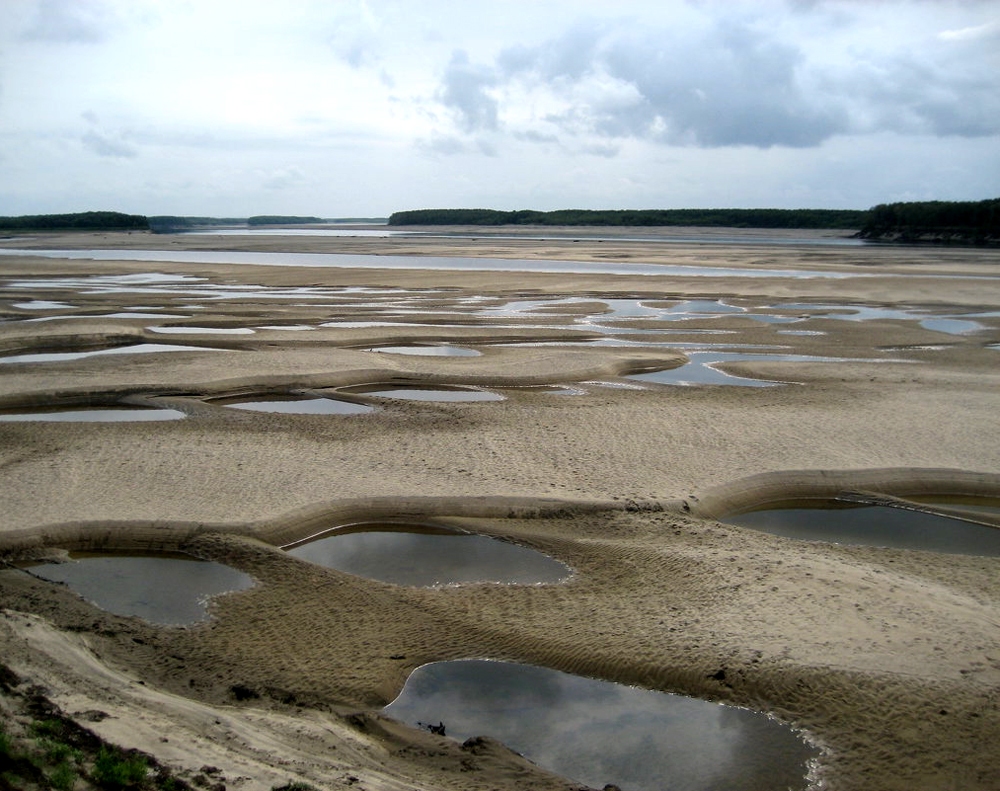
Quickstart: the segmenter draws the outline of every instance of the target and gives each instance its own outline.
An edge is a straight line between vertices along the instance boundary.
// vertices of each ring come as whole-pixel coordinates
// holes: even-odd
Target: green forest
[[[312,224],[326,222],[322,218],[310,216],[292,216],[270,215],[260,215],[247,218],[246,223],[248,226],[289,225]]]
[[[61,214],[29,215],[6,217],[0,217],[0,231],[45,231],[68,230],[82,231],[103,230],[149,230],[149,222],[147,217],[140,215],[132,215],[108,211],[93,211],[84,213]]]
[[[580,210],[570,209],[544,212],[531,210],[501,211],[486,209],[428,209],[392,213],[388,225],[484,225],[488,226],[511,225],[646,227],[669,226],[751,228],[799,228],[856,230],[862,228],[867,212],[854,210],[794,209],[683,209],[661,210]]]
[[[891,241],[907,243],[927,242],[942,243],[959,243],[979,245],[1000,243],[1000,198],[975,202],[947,202],[941,201],[880,204],[870,209],[859,234],[860,238],[878,241]]]

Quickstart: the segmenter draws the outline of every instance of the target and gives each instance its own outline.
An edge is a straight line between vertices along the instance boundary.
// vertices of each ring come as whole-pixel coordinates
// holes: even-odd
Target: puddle
[[[381,712],[409,724],[444,724],[447,736],[460,740],[484,734],[497,739],[540,766],[597,789],[611,783],[629,791],[688,791],[806,789],[807,762],[819,754],[790,728],[762,714],[697,699],[584,678],[534,666],[483,660],[467,660],[435,663],[419,667],[411,674],[400,696]]]
[[[319,397],[305,398],[291,396],[283,397],[276,396],[258,400],[226,399],[215,400],[211,403],[242,410],[289,414],[329,415],[335,414],[346,415],[367,413],[375,411],[374,407],[343,400]]]
[[[412,355],[431,356],[448,356],[467,357],[482,356],[480,351],[464,347],[447,344],[438,344],[416,345],[370,347],[367,351]]]
[[[469,402],[486,401],[497,401],[504,400],[504,396],[494,392],[470,388],[448,388],[410,387],[382,389],[377,385],[346,389],[343,392],[363,393],[367,395],[383,398],[423,401]]]
[[[772,307],[786,310],[805,311],[808,315],[801,318],[823,318],[853,321],[888,320],[919,320],[919,324],[922,328],[943,333],[961,335],[971,333],[983,329],[983,325],[976,321],[948,316],[938,316],[928,315],[928,311],[915,308],[906,308],[863,305],[840,305],[809,303],[794,303]]]
[[[186,417],[185,413],[172,409],[144,408],[90,408],[77,410],[41,410],[25,413],[0,413],[0,422],[34,422],[38,421],[49,422],[139,422],[177,420]]]
[[[529,548],[486,536],[465,534],[431,526],[419,528],[401,524],[373,523],[349,527],[350,532],[341,532],[289,548],[289,554],[301,559],[349,573],[399,585],[427,587],[467,583],[533,584],[562,582],[571,574],[570,569],[555,559]]]
[[[87,351],[76,352],[30,353],[0,357],[0,364],[71,361],[94,356],[125,354],[195,351],[201,352],[208,351],[226,351],[208,347],[189,346],[166,344],[155,344],[141,343]]]
[[[1000,529],[967,522],[937,514],[886,506],[843,506],[829,500],[827,505],[810,503],[808,508],[796,503],[724,517],[721,521],[791,538],[847,544],[932,551],[953,554],[1000,556]]]
[[[704,385],[728,385],[752,387],[771,387],[782,383],[772,381],[747,378],[725,373],[712,366],[722,362],[756,359],[786,359],[780,356],[748,355],[736,353],[692,352],[687,354],[690,361],[680,367],[638,374],[628,375],[628,379],[683,386]]]
[[[13,303],[14,308],[25,310],[49,310],[70,309],[74,306],[62,302],[41,300],[32,300],[27,302]]]
[[[926,319],[920,322],[920,326],[926,329],[944,333],[961,335],[975,332],[984,328],[980,322],[968,320],[945,318],[935,318],[933,319]]]
[[[47,564],[30,567],[31,572],[45,579],[66,584],[75,592],[102,609],[118,615],[135,616],[159,625],[188,625],[209,619],[206,604],[210,597],[224,592],[247,589],[254,583],[251,577],[227,566],[182,555],[144,556],[102,555],[73,555],[71,563]]]
[[[227,328],[213,327],[191,326],[151,326],[146,328],[148,331],[165,334],[253,334],[254,330],[250,328]]]
[[[302,331],[315,329],[312,325],[304,324],[297,324],[293,325],[264,325],[256,328],[262,330],[287,331]]]
[[[37,323],[53,321],[77,320],[120,319],[159,319],[164,320],[189,318],[189,316],[178,314],[152,313],[128,311],[121,311],[107,314],[67,314],[24,319],[25,323]]]

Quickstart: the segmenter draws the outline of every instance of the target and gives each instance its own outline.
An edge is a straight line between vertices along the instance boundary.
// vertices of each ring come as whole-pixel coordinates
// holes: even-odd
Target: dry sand
[[[829,789],[1000,789],[1000,559],[792,541],[718,523],[727,510],[761,500],[862,490],[903,497],[929,493],[1000,495],[1000,316],[982,316],[977,334],[953,335],[925,329],[912,318],[767,324],[742,315],[664,323],[660,342],[780,344],[790,352],[851,358],[843,363],[743,362],[726,370],[794,384],[772,387],[614,387],[628,373],[681,363],[678,351],[657,347],[484,345],[595,336],[549,311],[514,329],[498,318],[454,319],[465,298],[527,299],[577,295],[581,316],[609,297],[640,297],[647,302],[721,298],[752,310],[783,302],[895,306],[956,314],[1000,310],[1000,252],[936,248],[737,245],[602,241],[584,232],[561,238],[230,238],[84,234],[6,240],[12,248],[175,247],[592,260],[755,268],[837,270],[846,278],[634,276],[77,261],[0,256],[0,314],[10,319],[63,313],[86,317],[33,323],[0,321],[0,349],[5,355],[138,341],[182,343],[224,349],[2,366],[0,409],[62,404],[152,403],[184,410],[188,419],[161,423],[0,423],[0,549],[10,554],[93,548],[188,551],[247,571],[259,584],[215,600],[210,623],[169,630],[101,612],[62,589],[13,571],[0,572],[0,657],[28,683],[39,683],[65,711],[109,714],[86,725],[112,741],[147,751],[190,778],[205,764],[220,767],[228,788],[266,789],[289,780],[375,789],[574,788],[489,741],[468,748],[385,720],[371,713],[396,695],[410,670],[428,661],[469,657],[506,659],[753,707],[798,726],[823,752],[811,781]],[[165,297],[12,289],[9,282],[26,277],[139,273],[152,269],[236,285],[441,289],[420,302],[414,326],[259,331],[252,335],[156,335],[147,319],[105,319],[99,313],[166,305]],[[541,549],[572,566],[575,576],[563,585],[405,589],[305,564],[276,547],[327,527],[373,516],[432,518]],[[499,403],[391,402],[361,417],[276,415],[224,409],[200,398],[265,391],[318,391],[375,382],[508,387]],[[360,321],[378,317],[360,296],[332,306],[249,296],[167,323],[217,327],[314,324],[341,315]],[[480,344],[480,358],[417,357],[365,351],[372,345],[419,340]],[[10,306],[31,297],[73,305],[32,312]],[[583,383],[586,395],[563,397],[533,386]],[[232,688],[250,689],[260,697],[237,703]],[[776,334],[789,326],[822,334]]]

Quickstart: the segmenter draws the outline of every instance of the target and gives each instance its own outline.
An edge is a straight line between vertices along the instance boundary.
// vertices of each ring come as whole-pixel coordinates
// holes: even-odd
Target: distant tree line
[[[252,227],[272,225],[292,225],[321,223],[327,221],[316,217],[283,216],[275,215],[262,215],[245,218],[235,218],[192,216],[158,215],[149,218],[150,228],[154,233],[164,233],[179,232],[199,228],[205,228],[227,226],[245,226]]]
[[[948,202],[942,201],[897,203],[876,205],[868,211],[866,220],[859,234],[861,238],[884,241],[914,242],[958,243],[982,245],[1000,243],[1000,198],[974,202]]]
[[[504,211],[485,209],[427,209],[392,213],[388,225],[480,225],[489,226],[512,225],[644,227],[669,226],[718,227],[743,228],[860,229],[868,212],[856,210],[795,209],[691,209],[653,210],[560,210],[543,212],[530,210]]]
[[[322,218],[309,216],[289,216],[267,215],[260,215],[247,218],[246,223],[249,226],[276,225],[287,225],[310,224],[321,223],[325,222]]]
[[[107,211],[93,211],[80,213],[12,216],[13,217],[0,217],[0,230],[9,231],[48,231],[71,230],[81,231],[106,230],[149,230],[149,222],[147,217],[140,215],[132,215]]]
[[[166,233],[186,230],[203,227],[242,225],[246,223],[246,218],[226,218],[199,216],[158,215],[149,217],[150,230],[156,233]]]

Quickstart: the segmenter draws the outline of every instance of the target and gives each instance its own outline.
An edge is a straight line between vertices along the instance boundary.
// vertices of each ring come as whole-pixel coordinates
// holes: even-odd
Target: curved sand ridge
[[[3,660],[27,680],[42,683],[67,711],[103,710],[113,716],[87,727],[192,772],[207,762],[222,768],[229,786],[264,790],[293,778],[328,788],[354,777],[366,788],[571,788],[489,743],[469,749],[364,714],[392,698],[412,669],[423,662],[468,657],[507,659],[754,707],[799,726],[825,750],[814,777],[827,788],[995,788],[1000,761],[990,747],[1000,733],[1000,578],[996,559],[799,542],[717,523],[711,518],[754,497],[855,490],[901,497],[922,493],[997,494],[997,319],[984,316],[982,332],[960,336],[931,332],[910,319],[851,322],[814,316],[792,326],[826,334],[789,336],[744,316],[691,318],[639,347],[504,347],[475,358],[405,358],[361,351],[376,340],[548,339],[593,333],[557,320],[429,326],[437,310],[479,293],[510,301],[544,294],[671,301],[721,297],[752,310],[781,300],[920,305],[944,313],[998,310],[999,281],[949,277],[989,272],[994,252],[886,248],[838,250],[525,242],[489,241],[461,252],[564,257],[630,255],[642,260],[809,269],[823,265],[866,274],[842,280],[560,276],[519,273],[434,273],[156,264],[156,269],[248,284],[448,288],[413,317],[422,327],[361,327],[244,336],[201,336],[200,342],[230,351],[137,355],[125,365],[107,358],[4,370],[0,404],[26,406],[48,396],[163,400],[187,410],[190,419],[164,424],[0,424],[5,547],[178,547],[251,573],[258,586],[214,600],[212,621],[190,629],[162,629],[99,612],[62,589],[14,571],[1,573]],[[573,567],[568,583],[539,586],[477,585],[431,590],[394,587],[301,562],[274,547],[343,522],[380,515],[429,519],[525,544]],[[244,414],[200,402],[197,397],[273,389],[322,389],[388,378],[486,386],[584,382],[582,397],[511,388],[505,401],[488,404],[393,403],[362,417]],[[705,341],[698,329],[734,333],[713,338],[853,359],[842,363],[745,362],[731,371],[799,384],[763,389],[650,386],[635,390],[585,383],[680,359],[670,343]],[[10,276],[141,272],[148,264],[18,259],[0,261]],[[374,241],[368,252],[456,252],[447,240]],[[337,309],[284,305],[272,309],[286,321],[317,324]],[[19,348],[32,331],[11,320],[0,325],[5,349]],[[127,295],[116,307],[171,307],[161,295]],[[243,300],[213,307],[218,315],[270,310]],[[80,294],[39,291],[32,296],[78,305]],[[95,311],[120,298],[83,295]]]

